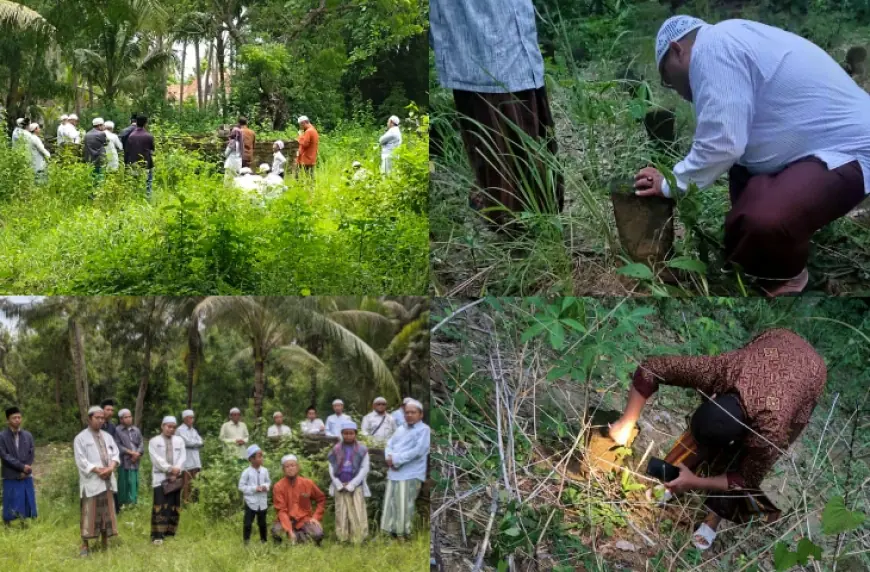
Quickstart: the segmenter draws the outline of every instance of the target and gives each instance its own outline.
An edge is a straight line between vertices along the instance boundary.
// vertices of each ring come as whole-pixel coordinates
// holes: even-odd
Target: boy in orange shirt
[[[281,459],[284,476],[273,486],[273,503],[278,519],[272,527],[272,536],[278,543],[286,536],[292,544],[312,541],[319,546],[324,535],[321,523],[326,507],[326,496],[314,482],[299,475],[299,465],[296,455],[286,455]],[[316,509],[312,509],[312,500],[316,505]]]

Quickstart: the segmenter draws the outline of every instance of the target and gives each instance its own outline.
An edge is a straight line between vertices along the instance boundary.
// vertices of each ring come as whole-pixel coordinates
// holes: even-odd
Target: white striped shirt
[[[701,189],[710,185],[736,163],[745,167],[753,174],[777,173],[796,160],[813,156],[825,162],[829,170],[857,160],[864,174],[865,194],[870,187],[870,98],[826,52],[806,39],[780,29],[745,20],[729,20],[699,29],[691,55],[689,78],[694,101],[697,124],[691,151],[673,170],[679,188],[685,191],[692,181]],[[670,197],[670,187],[665,182],[663,192]]]

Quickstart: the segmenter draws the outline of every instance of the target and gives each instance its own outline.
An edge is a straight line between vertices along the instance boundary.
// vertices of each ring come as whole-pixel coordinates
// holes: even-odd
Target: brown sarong
[[[553,130],[554,124],[545,87],[513,93],[493,94],[454,90],[453,94],[465,148],[478,185],[483,191],[470,199],[474,208],[496,208],[484,214],[497,224],[501,225],[511,220],[511,214],[502,210],[560,213],[565,203],[562,174],[552,169],[552,160],[558,149]],[[534,143],[524,142],[522,133],[534,139]]]
[[[704,503],[707,508],[722,518],[743,525],[753,520],[757,522],[768,523],[776,521],[782,513],[765,494],[758,490],[744,489],[724,492],[719,491],[711,492]],[[713,475],[720,475],[734,470],[739,464],[743,449],[738,443],[720,451],[708,451],[699,446],[688,429],[681,435],[665,458],[666,462],[675,465],[682,463],[696,474]]]
[[[196,477],[201,470],[198,468],[185,470],[182,474],[183,482],[182,496],[184,504],[187,504],[196,500],[197,495],[192,490],[191,483]]]
[[[118,535],[115,508],[113,495],[107,491],[95,496],[81,499],[81,536],[84,541],[97,538],[104,534],[108,537]]]
[[[324,532],[321,524],[317,521],[312,519],[307,522],[300,528],[296,529],[296,521],[292,521],[292,525],[295,531],[297,543],[313,542],[319,546],[324,536]],[[272,527],[272,536],[275,541],[280,542],[288,537],[287,533],[283,528],[280,521],[276,521]]]
[[[809,157],[793,163],[777,174],[752,176],[746,168],[738,165],[733,166],[729,173],[729,187],[732,207],[725,220],[725,253],[728,260],[741,265],[748,274],[764,279],[784,280],[796,277],[807,265],[811,237],[817,231],[846,214],[865,198],[863,172],[857,160],[829,171],[824,162],[814,157]]]

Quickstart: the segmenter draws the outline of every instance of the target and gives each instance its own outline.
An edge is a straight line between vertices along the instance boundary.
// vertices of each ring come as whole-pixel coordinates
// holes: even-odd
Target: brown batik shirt
[[[641,363],[633,377],[633,387],[646,398],[650,397],[661,384],[695,388],[708,396],[737,393],[746,416],[746,424],[752,430],[744,440],[743,454],[737,472],[727,474],[730,489],[759,488],[764,477],[774,465],[780,455],[797,437],[808,423],[812,412],[823,390],[826,379],[826,367],[823,359],[805,339],[786,329],[772,329],[763,333],[741,349],[714,356],[688,357],[652,357]]]

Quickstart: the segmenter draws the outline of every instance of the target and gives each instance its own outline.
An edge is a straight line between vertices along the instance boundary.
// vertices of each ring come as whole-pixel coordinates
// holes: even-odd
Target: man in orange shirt
[[[282,466],[285,478],[280,479],[273,487],[273,503],[278,519],[272,527],[272,536],[278,543],[286,536],[292,544],[312,541],[319,546],[324,535],[321,523],[326,507],[326,496],[314,482],[299,475],[299,465],[296,455],[285,455],[282,459]],[[312,500],[316,505],[316,509],[312,509]]]
[[[299,148],[297,154],[297,164],[299,167],[297,174],[301,171],[313,178],[314,174],[314,169],[317,158],[319,139],[319,134],[310,121],[308,117],[303,115],[298,120],[300,126],[304,132],[298,138]]]
[[[254,147],[256,139],[254,131],[249,128],[247,120],[245,117],[239,117],[239,125],[242,135],[242,167],[249,167],[250,169],[254,156]]]

